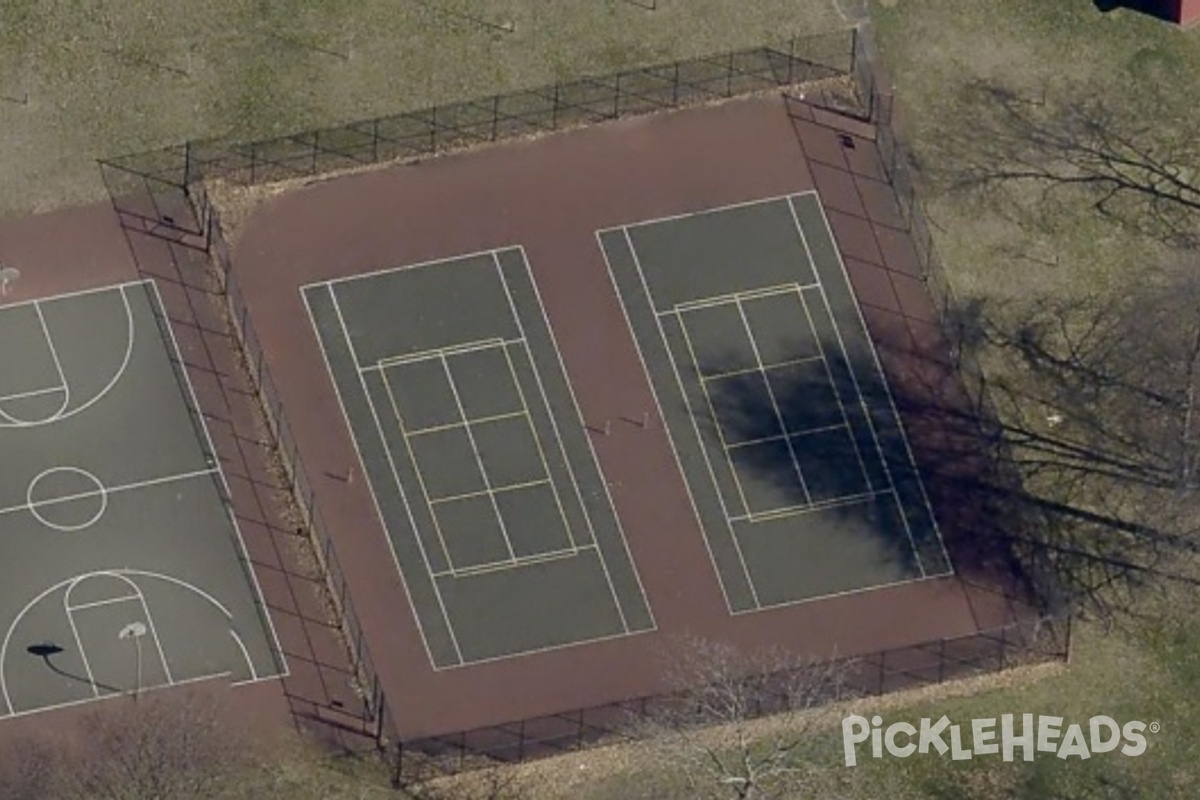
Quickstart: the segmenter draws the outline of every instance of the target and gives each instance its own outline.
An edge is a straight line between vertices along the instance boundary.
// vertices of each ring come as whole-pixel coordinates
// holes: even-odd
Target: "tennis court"
[[[154,283],[144,281],[0,306],[0,552],[0,718],[213,678],[239,684],[281,677],[287,670],[243,546],[223,474],[197,406]]]
[[[948,574],[949,561],[900,421],[816,192],[811,192],[601,230],[597,237],[662,413],[731,612],[749,612],[825,596]]]
[[[318,283],[302,290],[344,413],[435,670],[651,631],[655,623],[560,359],[560,355],[522,249],[508,248]]]

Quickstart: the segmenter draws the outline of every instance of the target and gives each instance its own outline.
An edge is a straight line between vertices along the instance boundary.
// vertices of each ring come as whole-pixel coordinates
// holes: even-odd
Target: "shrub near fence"
[[[263,355],[262,348],[234,273],[227,242],[221,231],[220,215],[213,209],[207,217],[212,258],[231,320],[272,439],[272,451],[277,454],[304,531],[308,536],[325,582],[334,618],[339,627],[354,670],[357,687],[364,704],[364,724],[371,726],[370,732],[382,747],[399,741],[394,718],[386,712],[387,703],[359,618],[350,595],[350,590],[327,527],[317,505],[310,481],[284,413],[284,406]]]

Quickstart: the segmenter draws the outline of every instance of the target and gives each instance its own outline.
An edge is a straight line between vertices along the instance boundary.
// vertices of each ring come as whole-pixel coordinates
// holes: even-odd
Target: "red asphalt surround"
[[[973,592],[956,577],[938,578],[731,617],[661,422],[644,429],[620,423],[656,406],[595,236],[597,229],[819,188],[874,338],[904,337],[933,321],[931,303],[906,276],[905,241],[887,223],[888,202],[863,189],[874,177],[861,149],[848,157],[817,127],[805,129],[810,112],[772,96],[612,123],[322,182],[266,200],[247,221],[233,251],[234,268],[326,523],[331,531],[400,733],[406,739],[453,732],[650,694],[662,687],[664,634],[690,633],[752,647],[783,645],[812,656],[851,655],[968,633],[1007,621],[1006,605],[994,594]],[[437,672],[433,671],[365,479],[343,481],[349,469],[363,473],[299,291],[304,284],[513,245],[523,245],[584,418],[594,425],[613,419],[611,435],[592,438],[659,631]],[[941,349],[936,336],[918,345]]]

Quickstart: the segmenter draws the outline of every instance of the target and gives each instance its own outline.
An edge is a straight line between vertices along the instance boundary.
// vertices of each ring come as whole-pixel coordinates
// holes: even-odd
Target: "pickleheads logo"
[[[1086,759],[1097,753],[1119,752],[1127,756],[1138,756],[1145,752],[1147,745],[1146,732],[1157,733],[1160,729],[1159,722],[1147,723],[1135,720],[1120,724],[1113,718],[1102,715],[1091,717],[1086,724],[1071,724],[1063,729],[1064,717],[1003,714],[997,727],[997,718],[973,719],[965,728],[943,716],[935,722],[923,717],[917,726],[901,720],[884,727],[881,716],[866,717],[854,715],[843,718],[842,727],[846,766],[855,766],[859,757],[858,746],[870,740],[871,757],[878,759],[883,758],[884,751],[898,758],[935,751],[941,756],[950,753],[952,760],[966,760],[978,756],[1001,754],[1004,761],[1013,761],[1018,749],[1025,761],[1033,761],[1037,752],[1055,753],[1060,760],[1075,757]]]

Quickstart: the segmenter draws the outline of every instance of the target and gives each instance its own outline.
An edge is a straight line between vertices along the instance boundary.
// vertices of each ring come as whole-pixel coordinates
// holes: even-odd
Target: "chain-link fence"
[[[272,441],[272,449],[277,455],[299,519],[293,520],[310,541],[326,586],[331,616],[339,627],[354,670],[356,686],[364,705],[364,723],[381,746],[394,745],[398,740],[394,717],[385,712],[387,703],[366,638],[353,603],[349,586],[324,519],[317,504],[312,486],[287,419],[282,399],[265,360],[262,347],[234,272],[226,239],[222,234],[219,214],[214,210],[207,217],[213,264],[249,375],[255,388]]]
[[[385,163],[408,162],[499,140],[535,136],[610,120],[701,104],[802,84],[811,102],[850,112],[865,113],[854,78],[858,36],[854,28],[795,38],[781,43],[647,67],[365,120],[258,141],[204,140],[100,161],[102,174],[115,208],[128,227],[193,246],[207,248],[209,203],[202,183],[215,178],[247,186],[329,174]]]
[[[678,719],[677,707],[688,702],[688,693],[652,696],[435,737],[407,741],[395,751],[397,774],[406,780],[421,780],[501,763],[511,763],[635,738],[648,720]],[[1071,627],[1070,618],[1036,618],[966,635],[942,639],[842,660],[830,667],[823,665],[821,671],[836,675],[836,683],[843,698],[875,696],[988,674],[1027,664],[1065,661],[1070,653]],[[770,686],[795,686],[792,674],[781,673],[777,682],[754,678],[755,695],[747,697],[747,716],[752,718],[785,711],[791,707],[787,695],[770,691]],[[697,716],[697,725],[714,722]]]

